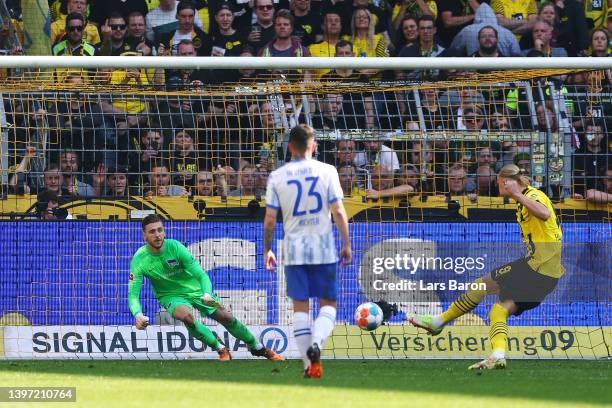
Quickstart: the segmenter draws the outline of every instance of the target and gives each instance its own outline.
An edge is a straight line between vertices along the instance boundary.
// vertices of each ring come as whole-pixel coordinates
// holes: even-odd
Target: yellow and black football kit
[[[546,206],[550,213],[550,217],[545,221],[533,216],[520,202],[517,207],[517,220],[520,226],[523,239],[527,247],[527,256],[500,267],[491,272],[491,276],[500,286],[499,300],[513,300],[518,308],[517,315],[527,310],[537,307],[548,294],[555,288],[559,278],[564,274],[565,270],[561,264],[562,232],[550,200],[543,192],[529,186],[521,193],[530,200],[536,201]]]

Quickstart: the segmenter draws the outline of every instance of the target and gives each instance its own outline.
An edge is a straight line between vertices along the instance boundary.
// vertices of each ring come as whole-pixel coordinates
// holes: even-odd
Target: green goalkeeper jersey
[[[206,273],[187,248],[177,240],[165,239],[162,251],[158,254],[152,254],[147,245],[142,246],[135,254],[131,262],[128,290],[128,300],[131,313],[135,316],[143,312],[139,299],[143,276],[147,277],[151,282],[155,296],[158,300],[169,297],[200,298],[210,286],[210,281]]]

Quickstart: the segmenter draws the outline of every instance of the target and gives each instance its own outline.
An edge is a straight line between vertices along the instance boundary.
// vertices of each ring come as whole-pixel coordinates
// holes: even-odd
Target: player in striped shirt
[[[332,333],[335,323],[337,290],[336,267],[339,257],[343,265],[350,263],[351,255],[347,217],[343,204],[343,194],[336,169],[332,166],[312,159],[316,146],[313,129],[305,125],[298,125],[290,130],[289,145],[292,161],[271,173],[268,180],[266,199],[267,208],[264,223],[264,262],[269,271],[275,270],[276,259],[271,247],[278,212],[282,211],[284,235],[281,261],[285,270],[288,296],[292,299],[294,310],[294,336],[304,362],[304,376],[308,378],[320,378],[323,372],[320,357],[325,340]],[[309,319],[309,298],[319,298],[320,310],[311,329]],[[340,233],[342,244],[338,257],[335,243],[330,213]]]

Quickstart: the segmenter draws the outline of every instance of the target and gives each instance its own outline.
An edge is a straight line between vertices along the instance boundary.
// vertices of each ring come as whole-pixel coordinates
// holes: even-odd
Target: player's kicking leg
[[[409,318],[410,323],[425,330],[431,335],[437,335],[441,333],[445,325],[459,317],[472,311],[484,298],[487,294],[498,293],[500,289],[497,283],[490,274],[477,279],[474,283],[485,283],[486,290],[481,288],[477,285],[473,285],[474,289],[470,289],[453,302],[446,311],[439,315],[434,316],[418,315]],[[507,334],[506,322],[509,312],[505,308],[498,304],[492,307],[490,315],[490,330],[489,335],[493,351],[490,357],[475,364],[469,367],[470,370],[475,369],[492,369],[505,368],[506,364],[505,357],[505,353]],[[505,307],[512,308],[509,304]]]
[[[489,336],[492,352],[488,358],[469,367],[469,369],[498,369],[506,367],[505,355],[507,346],[507,320],[510,315],[518,315],[539,305],[549,293],[553,291],[557,284],[558,279],[542,275],[530,267],[529,259],[523,258],[493,270],[490,276],[498,285],[499,299],[491,308],[489,315],[490,325]]]
[[[257,340],[250,330],[241,322],[237,319],[215,299],[209,295],[210,299],[209,301],[204,295],[201,300],[206,306],[211,308],[214,307],[215,311],[211,314],[209,316],[224,326],[231,335],[245,343],[253,356],[260,357],[264,357],[269,360],[276,361],[281,361],[286,359],[273,350],[263,346],[261,342]],[[206,299],[209,302],[205,303]]]
[[[428,315],[416,315],[412,316],[407,320],[414,326],[424,329],[431,335],[437,335],[441,333],[445,325],[463,315],[472,311],[484,298],[487,294],[498,293],[499,288],[496,282],[488,275],[480,278],[473,282],[477,284],[482,283],[486,284],[486,290],[478,288],[478,285],[473,285],[476,289],[471,289],[457,298],[449,307],[446,311],[439,315],[432,316]]]

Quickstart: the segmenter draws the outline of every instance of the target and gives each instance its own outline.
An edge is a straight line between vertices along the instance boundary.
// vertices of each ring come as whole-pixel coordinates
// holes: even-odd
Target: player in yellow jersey
[[[413,325],[424,329],[432,335],[439,335],[445,325],[462,315],[472,311],[484,298],[487,294],[498,294],[498,299],[489,312],[490,324],[489,337],[492,349],[490,357],[470,366],[469,369],[484,369],[505,368],[506,364],[505,355],[507,343],[507,318],[511,315],[519,315],[523,312],[537,307],[549,293],[553,291],[564,272],[561,260],[562,233],[550,200],[544,193],[529,185],[529,180],[516,165],[510,164],[503,167],[497,175],[500,195],[514,199],[517,203],[517,218],[527,250],[526,256],[496,269],[489,274],[477,279],[474,283],[486,283],[486,289],[471,289],[452,303],[446,311],[437,316],[414,316],[408,319]],[[471,285],[478,288],[483,285]]]

